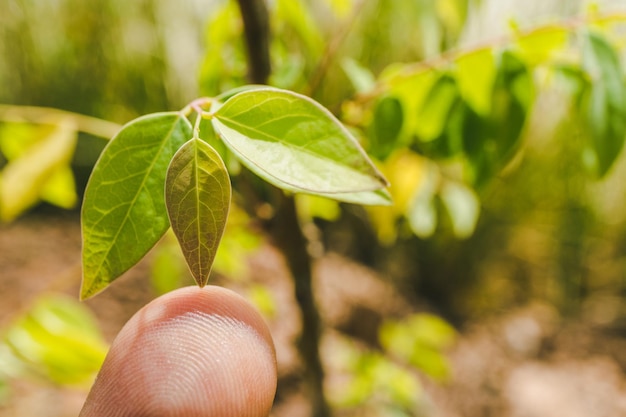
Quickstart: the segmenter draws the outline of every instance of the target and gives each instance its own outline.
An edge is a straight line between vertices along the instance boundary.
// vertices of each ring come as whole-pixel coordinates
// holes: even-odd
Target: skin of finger
[[[261,316],[244,298],[229,290],[220,287],[208,286],[203,289],[192,287],[176,290],[155,300],[140,310],[124,327],[115,340],[81,412],[80,417],[132,417],[169,416],[192,417],[199,416],[244,417],[268,416],[276,390],[276,357],[271,335]]]

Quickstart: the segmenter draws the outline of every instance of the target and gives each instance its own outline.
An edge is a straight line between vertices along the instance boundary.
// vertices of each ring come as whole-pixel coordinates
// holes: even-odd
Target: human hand
[[[117,336],[82,409],[79,417],[145,417],[158,416],[197,417],[259,417],[268,415],[272,405],[277,383],[275,351],[269,330],[258,312],[244,299],[232,291],[219,287],[209,286],[204,288],[188,287],[171,292],[151,302],[134,315]]]

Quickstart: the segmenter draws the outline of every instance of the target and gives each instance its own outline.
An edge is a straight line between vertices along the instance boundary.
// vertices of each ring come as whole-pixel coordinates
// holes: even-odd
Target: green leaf
[[[493,86],[496,74],[496,67],[494,57],[491,48],[484,48],[471,53],[460,56],[456,61],[456,71],[455,75],[460,94],[465,101],[479,114],[486,115],[491,111]]]
[[[25,149],[17,149],[13,152],[9,152],[11,156],[7,165],[3,170],[0,179],[0,221],[11,221],[24,211],[38,202],[54,174],[65,167],[70,163],[76,144],[76,132],[74,124],[68,120],[60,120],[58,124],[42,129],[36,129],[32,133],[44,134],[42,138],[33,139],[30,146]],[[75,190],[64,190],[71,194]],[[8,141],[3,141],[7,146],[8,147]]]
[[[151,249],[167,230],[169,225],[164,199],[164,187],[167,168],[176,151],[192,136],[191,124],[183,115],[177,112],[151,114],[138,118],[128,124],[107,144],[95,166],[86,188],[82,209],[83,259],[83,279],[80,298],[84,299],[96,294],[138,262]]]
[[[497,162],[502,166],[512,158],[519,145],[522,131],[525,123],[529,108],[533,99],[533,84],[532,76],[524,62],[520,60],[517,56],[509,51],[505,51],[501,55],[493,101],[494,105],[492,125],[494,129],[493,136],[496,142],[496,154]]]
[[[342,124],[329,112],[310,98],[284,90],[269,88],[240,93],[230,98],[214,113],[213,126],[233,153],[252,171],[270,183],[289,191],[319,194],[335,194],[377,190],[386,186],[387,182],[369,159],[361,147]]]
[[[404,119],[402,104],[399,99],[393,96],[385,96],[378,101],[375,108],[371,134],[370,153],[382,161],[387,158],[395,148],[402,130]]]
[[[554,56],[563,51],[567,45],[570,31],[564,26],[556,26],[550,26],[542,27],[520,37],[517,41],[518,53],[523,60],[531,66],[545,64]]]
[[[615,50],[604,38],[597,34],[589,32],[584,35],[583,52],[583,67],[593,81],[589,85],[589,89],[584,112],[590,129],[591,137],[591,146],[594,155],[596,172],[601,176],[605,175],[611,167],[622,150],[626,134],[626,89],[618,56]]]
[[[227,170],[218,153],[204,141],[194,138],[183,145],[173,158],[168,169],[165,187],[165,201],[172,229],[178,240],[188,265],[195,280],[200,287],[205,286],[226,224],[231,198],[231,186]]]
[[[425,142],[431,141],[437,138],[443,133],[448,116],[459,96],[458,88],[453,78],[448,75],[443,75],[439,79],[433,86],[426,97],[422,106],[418,113],[415,131],[421,140]]]
[[[380,78],[382,82],[388,85],[389,90],[389,94],[399,98],[402,104],[405,115],[417,115],[422,108],[429,92],[434,84],[439,78],[440,74],[437,70],[431,69],[414,72],[408,71],[405,65],[394,64],[385,69]],[[421,122],[414,117],[405,117],[402,135],[412,137],[416,129],[416,125]]]

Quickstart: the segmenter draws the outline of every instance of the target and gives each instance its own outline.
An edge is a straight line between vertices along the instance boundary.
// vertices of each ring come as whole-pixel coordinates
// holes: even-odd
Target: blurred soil
[[[562,318],[548,305],[532,304],[464,325],[457,343],[450,352],[453,374],[447,383],[436,383],[423,379],[431,416],[446,417],[584,417],[626,416],[626,336],[617,329]],[[27,308],[38,295],[47,291],[60,291],[77,296],[80,282],[80,227],[77,213],[39,211],[8,225],[0,226],[0,327],[8,325],[14,315]],[[315,285],[321,313],[328,329],[323,338],[322,353],[332,356],[337,334],[350,335],[375,349],[376,327],[386,317],[399,317],[426,308],[420,303],[410,302],[372,271],[332,253],[317,260],[315,266]],[[275,302],[275,313],[267,318],[277,346],[280,380],[273,415],[277,417],[305,417],[308,411],[301,384],[301,370],[295,345],[299,329],[299,317],[291,283],[280,255],[267,244],[250,261],[250,279],[233,282],[218,276],[213,283],[232,287],[247,297],[255,284],[263,284],[270,292]],[[86,302],[97,316],[107,339],[111,340],[131,315],[155,296],[150,286],[148,257],[103,293]],[[30,381],[15,381],[11,383],[12,394],[0,407],[0,417],[68,417],[77,415],[86,394],[84,390],[72,390]],[[329,379],[336,370],[328,368]]]

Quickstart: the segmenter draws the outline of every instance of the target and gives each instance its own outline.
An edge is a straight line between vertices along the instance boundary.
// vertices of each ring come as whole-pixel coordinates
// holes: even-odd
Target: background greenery
[[[268,83],[312,96],[337,114],[354,132],[391,181],[394,207],[365,209],[309,197],[297,197],[299,219],[313,248],[341,253],[377,270],[389,283],[460,329],[470,320],[540,300],[553,305],[561,314],[620,329],[624,322],[625,261],[624,160],[621,150],[626,133],[626,88],[624,84],[625,14],[620,2],[545,1],[537,2],[450,0],[427,1],[277,0],[269,2],[272,70]],[[121,124],[147,112],[179,109],[196,96],[216,94],[247,83],[248,64],[239,11],[236,1],[63,1],[45,2],[9,0],[0,16],[0,93],[0,118],[0,196],[7,222],[43,200],[68,208],[77,206],[90,169],[114,126],[22,106],[44,106],[91,116]],[[378,349],[357,355],[346,343],[347,361],[356,388],[330,400],[337,410],[386,407],[401,415],[416,415],[419,381],[402,372],[410,368],[440,378],[447,368],[439,352],[450,344],[450,329],[433,316],[423,316],[436,340],[432,343],[412,327],[424,328],[409,317],[381,329]],[[263,223],[274,202],[270,189],[252,179],[256,200],[250,201],[235,163],[230,167],[240,204],[230,221],[215,269],[225,274],[240,275],[241,259],[261,243],[265,235],[251,232],[250,222]],[[181,285],[167,279],[166,267],[185,275],[176,251],[164,243],[156,257],[153,278],[159,292]],[[379,375],[403,382],[377,400]],[[427,357],[431,351],[433,360],[412,364],[411,357]],[[47,147],[59,151],[38,156],[34,150]],[[270,304],[271,296],[259,289],[261,303]]]

